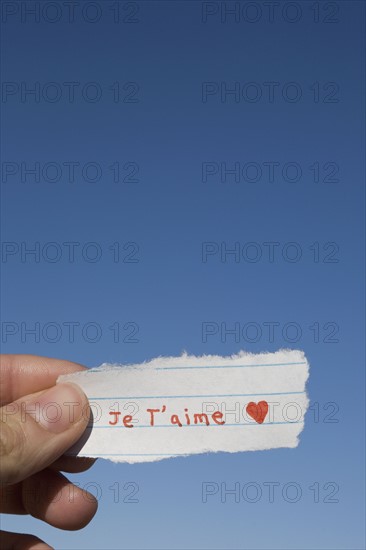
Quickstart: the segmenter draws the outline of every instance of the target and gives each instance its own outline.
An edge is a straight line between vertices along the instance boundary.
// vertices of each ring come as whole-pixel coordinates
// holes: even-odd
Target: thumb
[[[90,415],[90,410],[87,398],[78,386],[70,383],[63,383],[55,386],[48,390],[24,397],[0,409],[0,481],[4,483],[16,483],[45,468],[57,459],[81,437],[88,423]]]

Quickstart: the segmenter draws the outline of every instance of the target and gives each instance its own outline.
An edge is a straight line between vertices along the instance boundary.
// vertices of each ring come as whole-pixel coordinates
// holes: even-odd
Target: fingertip
[[[72,484],[66,477],[59,473],[46,469],[23,482],[23,504],[26,511],[32,516],[42,520],[57,528],[72,531],[81,529],[89,523],[96,513],[98,506],[98,501],[92,494]]]
[[[64,512],[63,521],[67,523],[67,527],[60,527],[71,531],[80,530],[90,523],[97,511],[98,507],[98,501],[94,495],[87,491],[76,487],[74,492],[75,506],[74,511],[70,511],[70,513]]]
[[[76,384],[67,382],[58,384],[47,390],[26,396],[20,400],[14,402],[15,411],[6,411],[1,415],[4,422],[3,428],[0,433],[0,455],[2,463],[2,481],[16,483],[37,472],[42,470],[50,465],[81,439],[90,421],[91,411],[87,397],[81,388]],[[2,413],[6,407],[1,407]]]

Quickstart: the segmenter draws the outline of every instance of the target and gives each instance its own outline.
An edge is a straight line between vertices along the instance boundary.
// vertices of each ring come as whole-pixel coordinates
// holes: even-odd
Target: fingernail
[[[53,433],[60,433],[65,431],[80,420],[84,416],[87,421],[89,417],[89,408],[87,399],[85,395],[77,385],[70,383],[57,384],[57,385],[41,394],[27,403],[25,412],[30,415],[45,429]]]

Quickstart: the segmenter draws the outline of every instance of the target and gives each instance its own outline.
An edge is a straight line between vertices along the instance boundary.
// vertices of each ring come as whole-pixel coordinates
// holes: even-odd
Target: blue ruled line
[[[80,454],[76,455],[79,457],[90,457],[115,456],[167,456],[171,457],[176,456],[187,456],[192,453],[137,453],[100,453],[96,454],[88,454],[84,455]],[[193,453],[196,454],[205,454],[202,452],[198,453]]]
[[[209,366],[186,366],[164,367],[156,367],[155,370],[173,370],[194,369],[214,369],[221,368],[225,369],[234,368],[262,367],[274,367],[278,366],[297,365],[306,364],[306,360],[302,362],[290,362],[286,363],[266,364],[239,365],[231,365]]]
[[[220,394],[198,395],[171,395],[149,396],[120,396],[108,397],[100,396],[94,397],[90,396],[88,400],[116,400],[139,399],[158,399],[181,398],[191,398],[226,397],[244,397],[257,396],[280,395],[288,395],[303,394],[307,392],[303,391],[297,391],[295,392],[263,392],[259,393],[239,394]]]
[[[239,424],[241,423],[225,424],[208,424],[210,425],[202,424],[196,424],[184,425],[180,427],[187,428],[201,428],[220,427],[224,426],[231,427],[257,426],[284,425],[304,423],[303,419],[298,421],[288,421],[270,422],[259,424],[261,423],[247,423]],[[177,425],[167,424],[169,425],[141,425],[133,426],[133,428],[181,428]],[[121,424],[120,425],[116,424],[117,425],[107,425],[99,426],[95,425],[86,427],[92,429],[100,429],[104,428],[108,429],[119,428],[132,429],[130,428],[125,428],[125,426]]]

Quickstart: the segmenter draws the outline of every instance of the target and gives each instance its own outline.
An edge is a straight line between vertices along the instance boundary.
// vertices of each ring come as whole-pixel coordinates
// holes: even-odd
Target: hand
[[[67,383],[55,385],[57,377],[62,374],[83,370],[82,366],[71,362],[28,355],[0,355],[0,484],[0,512],[15,514],[29,514],[54,526],[63,529],[73,530],[82,528],[93,518],[97,508],[97,501],[93,496],[72,484],[59,470],[74,473],[87,470],[95,461],[91,459],[63,456],[65,452],[81,437],[89,421],[90,410],[87,398],[77,385]],[[50,546],[33,535],[1,532],[0,547],[4,550],[52,550]]]

